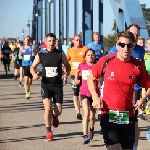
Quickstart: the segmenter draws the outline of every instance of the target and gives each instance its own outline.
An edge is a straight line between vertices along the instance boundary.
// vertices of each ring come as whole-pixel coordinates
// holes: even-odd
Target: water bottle
[[[149,130],[147,134],[147,140],[150,141],[150,127]]]

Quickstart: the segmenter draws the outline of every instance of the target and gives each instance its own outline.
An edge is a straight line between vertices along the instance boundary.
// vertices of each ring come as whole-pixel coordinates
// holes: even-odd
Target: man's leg
[[[62,112],[62,108],[63,98],[63,86],[59,85],[56,85],[51,87],[53,92],[53,99],[54,105],[54,109],[52,113],[53,119],[53,125],[56,129],[59,125],[58,115],[59,116],[60,116]]]
[[[45,141],[49,141],[53,140],[53,131],[52,133],[51,128],[52,112],[52,106],[51,99],[52,95],[50,90],[49,89],[48,85],[41,85],[41,95],[43,99],[44,109],[44,119],[47,132],[47,135]]]
[[[101,117],[100,123],[102,130],[102,131],[104,142],[105,143],[108,150],[122,150],[121,144],[120,144],[119,129],[118,125],[115,123],[113,123],[109,122],[109,115],[107,114],[102,114]]]
[[[80,113],[80,107],[79,94],[79,88],[80,86],[79,85],[75,85],[74,81],[74,77],[72,75],[71,79],[71,83],[74,94],[73,92],[74,97],[73,95],[73,100],[76,112],[77,112],[77,119],[82,120],[82,115]]]

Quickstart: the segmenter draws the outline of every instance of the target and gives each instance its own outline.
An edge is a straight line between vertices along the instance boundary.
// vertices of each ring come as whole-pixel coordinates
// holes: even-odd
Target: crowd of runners
[[[19,79],[19,86],[24,87],[25,93],[25,98],[29,99],[32,93],[31,90],[32,80],[37,80],[41,78],[41,95],[43,99],[44,109],[44,119],[47,133],[46,136],[45,141],[52,141],[54,136],[51,126],[57,128],[59,125],[59,121],[58,116],[60,116],[62,112],[63,94],[63,86],[66,84],[70,75],[70,81],[73,92],[73,101],[76,113],[76,118],[82,120],[83,136],[83,143],[88,144],[94,137],[94,127],[96,119],[96,112],[98,111],[100,121],[101,131],[105,144],[108,150],[120,150],[124,149],[129,150],[137,150],[140,133],[138,126],[138,119],[145,120],[143,113],[150,114],[150,64],[150,38],[146,39],[139,37],[140,29],[138,25],[132,24],[124,31],[118,33],[116,37],[116,44],[108,52],[106,56],[104,56],[104,48],[98,33],[93,33],[93,42],[91,42],[86,46],[82,46],[81,35],[75,35],[70,45],[68,45],[65,38],[62,45],[53,33],[48,33],[45,38],[44,42],[41,41],[37,44],[35,40],[32,41],[29,36],[25,36],[24,41],[17,41],[14,43],[9,44],[8,41],[4,41],[0,40],[0,56],[1,62],[4,66],[4,70],[7,76],[10,70],[9,67],[12,60],[14,64],[14,80]],[[39,64],[42,71],[38,72],[36,69]],[[83,114],[81,114],[80,109],[82,104]]]

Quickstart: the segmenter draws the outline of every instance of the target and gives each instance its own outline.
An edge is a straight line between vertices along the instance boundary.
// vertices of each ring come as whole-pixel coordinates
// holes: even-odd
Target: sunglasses
[[[133,43],[129,43],[127,44],[119,42],[118,45],[122,48],[126,47],[124,46],[127,45],[127,48],[131,48],[135,45]]]

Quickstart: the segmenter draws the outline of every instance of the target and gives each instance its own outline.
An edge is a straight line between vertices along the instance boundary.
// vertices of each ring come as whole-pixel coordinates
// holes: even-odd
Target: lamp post
[[[31,13],[28,18],[28,22],[27,26],[29,29],[29,37],[30,35],[30,21],[31,21],[33,20],[29,20],[29,19],[32,14],[33,13]]]

